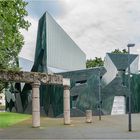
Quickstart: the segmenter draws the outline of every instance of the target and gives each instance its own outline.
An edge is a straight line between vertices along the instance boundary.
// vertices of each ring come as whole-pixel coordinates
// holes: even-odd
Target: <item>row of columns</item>
[[[32,84],[32,127],[36,128],[39,127],[40,127],[40,99],[39,94],[40,96],[39,92],[40,82],[38,81],[33,83]],[[70,120],[70,79],[68,79],[64,78],[63,81],[64,90],[63,95],[63,102],[64,118],[64,123],[65,125],[69,125],[71,123]],[[87,123],[91,123],[92,121],[92,112],[91,110],[87,110],[86,113],[86,121]]]
[[[32,85],[32,127],[37,128],[35,127],[40,127],[40,98],[39,94],[40,96],[39,92],[40,82],[38,81],[36,81],[30,85]],[[70,79],[65,79],[64,77],[63,82],[64,89],[63,96],[63,105],[64,103],[63,108],[64,106],[63,110],[64,108],[64,124],[68,124],[66,125],[70,124]]]
[[[39,91],[40,83],[41,82],[37,81],[33,83],[32,84],[32,127],[36,128],[39,127],[40,127],[40,98],[39,94],[40,96]],[[64,123],[65,125],[69,125],[71,123],[70,120],[70,79],[68,79],[64,78],[63,81],[64,90],[63,95],[63,102],[64,118]],[[92,112],[91,110],[87,110],[86,113],[86,122],[91,123],[92,121]]]

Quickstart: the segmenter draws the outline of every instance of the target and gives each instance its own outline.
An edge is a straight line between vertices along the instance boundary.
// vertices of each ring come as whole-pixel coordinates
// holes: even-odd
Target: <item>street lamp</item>
[[[98,76],[98,80],[99,86],[98,84],[99,88],[98,87],[99,95],[99,102],[98,100],[99,104],[98,103],[99,110],[99,120],[101,120],[101,78],[100,80],[101,74],[101,70],[99,66]]]
[[[129,107],[128,120],[128,130],[131,131],[132,131],[132,127],[131,118],[131,91],[130,87],[131,89],[130,80],[130,47],[134,47],[136,45],[134,44],[129,44],[127,45],[128,49],[128,84],[129,96],[128,94],[129,100]]]

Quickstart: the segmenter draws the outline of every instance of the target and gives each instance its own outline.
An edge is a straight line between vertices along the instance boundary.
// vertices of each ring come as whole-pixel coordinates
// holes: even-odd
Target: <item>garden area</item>
[[[0,128],[4,128],[9,127],[17,123],[21,122],[30,118],[31,118],[31,115],[23,114],[16,113],[6,112],[0,112]]]

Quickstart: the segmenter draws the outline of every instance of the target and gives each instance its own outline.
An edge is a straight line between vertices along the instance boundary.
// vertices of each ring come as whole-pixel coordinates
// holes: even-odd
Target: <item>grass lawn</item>
[[[23,114],[16,113],[6,112],[0,112],[0,128],[3,128],[8,127],[17,123],[28,119],[31,118],[31,115]]]

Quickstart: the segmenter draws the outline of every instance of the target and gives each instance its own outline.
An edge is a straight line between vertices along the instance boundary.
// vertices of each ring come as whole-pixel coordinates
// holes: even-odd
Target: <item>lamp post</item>
[[[101,78],[100,80],[101,74],[101,70],[99,66],[98,76],[99,80],[98,78],[99,83],[98,81],[99,85],[98,84],[99,87],[98,89],[99,93],[99,120],[101,120]]]
[[[130,80],[130,47],[134,47],[136,45],[134,44],[129,44],[127,45],[128,49],[128,84],[129,96],[128,94],[129,100],[129,107],[128,120],[128,130],[131,131],[132,131],[132,127],[131,116],[131,91],[130,87],[131,89]]]

